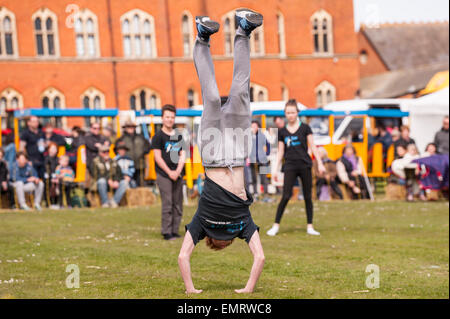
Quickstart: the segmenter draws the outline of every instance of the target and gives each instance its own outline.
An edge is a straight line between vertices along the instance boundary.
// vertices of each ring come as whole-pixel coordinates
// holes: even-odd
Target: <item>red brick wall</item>
[[[360,69],[360,73],[361,77],[364,77],[382,73],[389,71],[385,64],[384,64],[382,60],[371,44],[361,30],[358,34],[358,40],[359,52],[360,54],[363,50],[367,52],[367,64],[361,64]]]
[[[352,0],[241,0],[216,1],[206,0],[168,0],[167,6],[170,13],[169,22],[166,18],[166,0],[111,0],[112,41],[109,30],[107,0],[30,0],[26,1],[0,0],[0,5],[15,13],[16,20],[19,55],[17,59],[0,59],[0,92],[10,86],[23,95],[25,107],[41,106],[40,96],[43,91],[52,85],[65,95],[66,107],[81,107],[81,95],[88,87],[95,87],[104,93],[108,108],[129,109],[129,94],[138,87],[146,86],[160,93],[162,104],[173,103],[179,107],[187,107],[187,90],[193,87],[200,95],[200,88],[192,59],[182,58],[183,54],[181,30],[181,19],[183,11],[189,11],[194,18],[198,14],[209,14],[211,18],[220,21],[223,15],[236,8],[245,6],[261,12],[264,16],[265,57],[252,58],[252,81],[267,88],[270,100],[281,100],[281,83],[286,84],[292,97],[311,107],[316,107],[314,88],[326,79],[336,87],[337,99],[352,99],[359,86],[358,40],[353,25],[353,9]],[[155,18],[158,59],[142,61],[124,60],[123,54],[120,16],[136,7],[150,14]],[[81,8],[87,8],[97,15],[101,58],[84,62],[76,58],[74,29],[66,27],[65,21],[69,14],[65,12],[66,6],[72,2]],[[31,15],[44,5],[58,15],[60,59],[49,61],[37,59]],[[311,14],[322,8],[333,16],[334,57],[322,58],[312,57],[313,43],[310,20]],[[216,73],[219,89],[222,95],[226,95],[231,85],[233,58],[224,58],[224,36],[222,31],[211,40],[211,48],[215,61]],[[276,15],[279,10],[285,17],[286,58],[279,58]],[[115,99],[112,59],[116,61],[118,106]],[[170,62],[170,51],[173,58],[173,80]],[[174,101],[173,90],[176,96]]]

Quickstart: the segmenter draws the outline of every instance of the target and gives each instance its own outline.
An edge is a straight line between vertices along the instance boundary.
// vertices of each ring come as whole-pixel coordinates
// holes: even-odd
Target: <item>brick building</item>
[[[157,108],[169,102],[182,109],[202,102],[200,88],[192,58],[192,50],[196,33],[194,20],[196,15],[208,15],[221,23],[221,30],[210,41],[220,93],[226,96],[231,84],[233,59],[234,9],[247,6],[264,14],[264,25],[251,38],[252,58],[251,96],[253,100],[280,100],[293,97],[310,107],[318,107],[329,101],[353,98],[359,87],[358,39],[354,29],[352,0],[240,0],[219,1],[205,0],[100,0],[96,1],[80,0],[0,0],[0,104],[2,115],[11,109],[36,107],[59,108],[117,108],[121,110]],[[71,120],[60,125],[81,124],[80,120]]]

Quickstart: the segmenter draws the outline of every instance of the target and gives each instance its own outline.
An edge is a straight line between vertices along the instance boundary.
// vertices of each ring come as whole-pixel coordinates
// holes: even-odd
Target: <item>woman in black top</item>
[[[320,235],[320,233],[314,230],[312,223],[313,219],[312,186],[312,160],[308,152],[308,145],[318,162],[318,168],[319,174],[323,175],[326,171],[317,148],[314,143],[311,128],[306,123],[302,123],[298,117],[298,109],[296,99],[291,99],[286,103],[285,110],[285,114],[287,121],[287,126],[279,130],[278,137],[278,152],[276,170],[274,176],[275,182],[277,179],[277,174],[282,160],[284,157],[284,175],[283,194],[277,210],[275,222],[271,229],[266,233],[270,236],[275,236],[279,229],[279,225],[286,206],[289,200],[292,196],[292,191],[294,184],[298,177],[301,178],[306,209],[307,219],[307,233],[313,235]]]

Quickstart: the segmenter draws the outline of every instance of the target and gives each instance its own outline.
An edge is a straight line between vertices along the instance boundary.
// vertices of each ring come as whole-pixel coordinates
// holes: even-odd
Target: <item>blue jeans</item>
[[[97,181],[97,185],[99,196],[100,194],[101,203],[104,204],[109,202],[108,193],[108,183],[106,179],[105,178],[101,178]],[[128,182],[125,180],[121,180],[119,183],[119,187],[115,190],[113,199],[115,203],[119,204],[128,187]]]

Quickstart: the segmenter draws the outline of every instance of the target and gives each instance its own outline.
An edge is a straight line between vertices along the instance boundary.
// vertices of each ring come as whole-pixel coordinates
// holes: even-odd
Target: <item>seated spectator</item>
[[[64,155],[59,158],[59,164],[56,169],[55,174],[58,181],[59,187],[59,202],[60,206],[64,206],[71,207],[71,192],[75,185],[74,184],[75,175],[73,169],[69,164],[70,160],[69,156]]]
[[[105,137],[100,134],[100,123],[92,123],[90,128],[90,132],[84,137],[84,139],[86,150],[86,159],[87,163],[92,163],[95,157],[99,156],[99,149],[104,146],[110,146],[109,141],[106,140]],[[93,165],[89,165],[88,168],[90,174],[92,175],[92,171],[89,170]]]
[[[407,152],[402,158],[394,160],[391,165],[391,171],[401,180],[398,180],[399,184],[403,184],[406,186],[407,194],[407,201],[413,201],[415,195],[419,194],[423,198],[423,194],[420,193],[419,184],[418,186],[416,175],[416,165],[411,163],[415,159],[420,158],[417,148],[415,144],[409,144],[407,147]]]
[[[17,195],[18,203],[20,208],[26,210],[30,210],[26,203],[25,198],[25,193],[29,193],[34,192],[34,207],[38,210],[42,210],[40,205],[44,189],[44,183],[38,178],[38,174],[29,161],[25,153],[19,151],[16,156],[16,161],[13,166],[10,178],[13,183],[14,188]]]
[[[407,146],[407,151],[403,157],[395,160],[392,162],[391,167],[392,172],[398,177],[404,180],[406,178],[404,170],[414,159],[419,158],[419,154],[417,148],[415,144],[411,144]]]
[[[432,156],[437,154],[437,147],[435,143],[430,143],[426,146],[425,151],[422,157]]]
[[[438,153],[440,154],[444,154],[448,155],[449,153],[449,117],[448,115],[444,117],[442,127],[440,131],[439,131],[435,134],[434,143],[436,145]]]
[[[400,144],[395,147],[395,159],[399,159],[404,157],[407,152],[407,149],[405,145],[401,144]]]
[[[4,158],[4,150],[0,146],[0,194],[6,193],[9,201],[9,207],[13,209],[15,208],[14,194],[13,191],[12,187],[8,180],[9,171],[8,168],[8,164]]]
[[[127,187],[127,183],[123,177],[121,169],[115,160],[110,158],[109,152],[110,147],[103,145],[99,150],[99,155],[92,161],[91,165],[92,177],[95,182],[94,189],[97,189],[100,196],[102,207],[117,207],[126,191]],[[114,197],[110,200],[108,197],[108,189],[113,190],[114,192]]]
[[[327,151],[323,146],[318,149],[323,163],[326,169],[326,173],[322,176],[319,174],[317,162],[316,160],[313,161],[313,165],[314,171],[316,178],[316,185],[317,199],[322,200],[329,200],[330,198],[329,193],[327,197],[322,191],[323,186],[329,185],[330,187],[342,201],[343,195],[341,190],[338,186],[336,181],[337,175],[336,163],[330,159],[328,157]]]
[[[365,199],[369,198],[368,192],[363,175],[364,169],[364,164],[361,157],[357,156],[354,148],[351,144],[347,144],[344,148],[342,157],[337,161],[336,167],[338,176],[341,182],[351,191],[353,199],[357,199],[361,197]]]
[[[133,178],[135,172],[135,168],[134,161],[127,155],[126,155],[129,150],[127,146],[125,144],[121,144],[116,147],[116,152],[119,154],[114,158],[116,162],[117,162],[121,169],[122,174],[129,187],[135,188],[136,186],[136,182]]]
[[[45,183],[45,190],[44,190],[47,207],[49,207],[52,209],[58,209],[59,196],[59,192],[58,179],[56,176],[56,169],[58,165],[58,159],[57,155],[58,151],[58,144],[51,142],[48,147],[47,154],[44,160],[45,174],[44,173]]]

